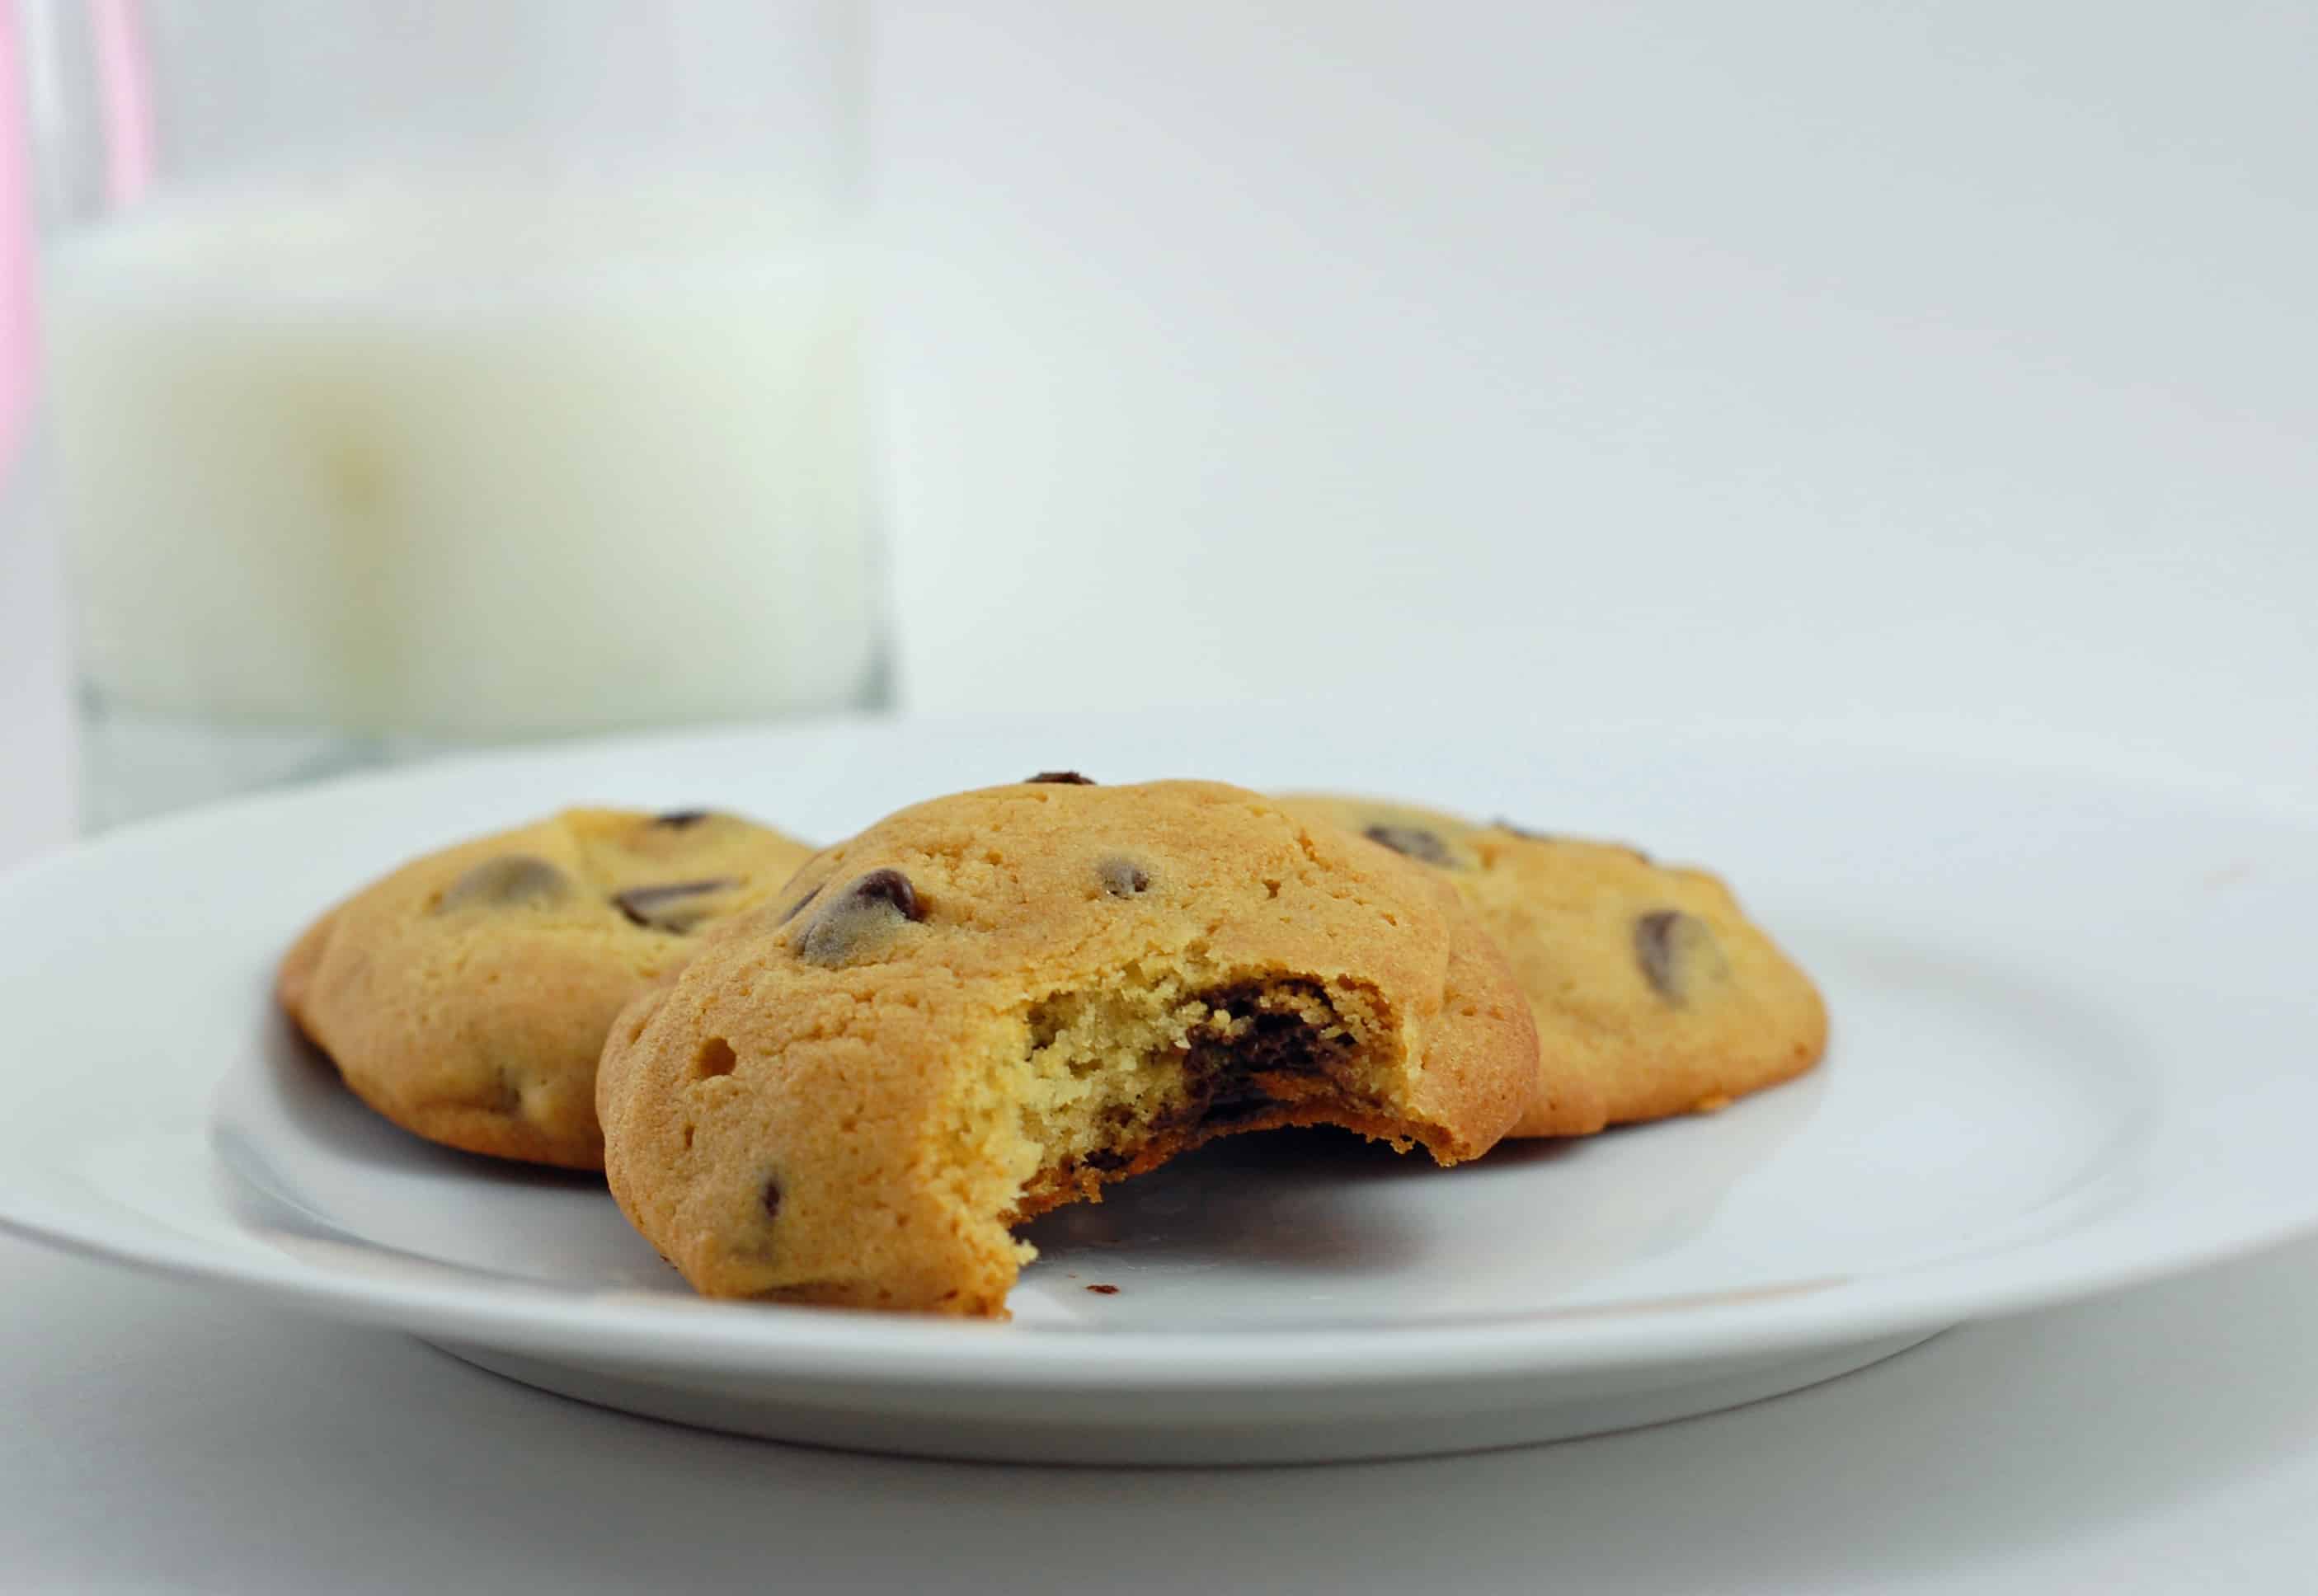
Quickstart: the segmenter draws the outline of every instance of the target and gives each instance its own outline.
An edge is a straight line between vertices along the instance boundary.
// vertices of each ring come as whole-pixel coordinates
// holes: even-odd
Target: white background
[[[2311,688],[2318,677],[2318,8],[2281,3],[2174,7],[1988,0],[1914,6],[1793,0],[1765,5],[1184,0],[1169,5],[907,6],[890,30],[887,195],[901,256],[894,351],[909,690],[919,703],[1192,704],[1252,690],[1333,700],[1517,699],[1585,713],[1960,713],[2318,777]]]
[[[975,2],[896,5],[887,18],[880,143],[893,296],[887,339],[903,694],[913,706],[1326,715],[1367,739],[1442,697],[1522,704],[1521,722],[1800,715],[1920,722],[1927,735],[2109,746],[2318,797],[2318,10],[2296,4],[1563,5]],[[2022,1592],[2305,1587],[2318,1545],[2318,1247],[2061,1313],[1965,1331],[1818,1393],[1630,1437],[1436,1464],[1221,1475],[1074,1475],[856,1459],[694,1436],[507,1387],[394,1336],[323,1326],[0,1243],[0,1583],[39,1588],[614,1590],[693,1575],[723,1583],[1183,1589]],[[64,675],[50,551],[19,535],[0,545],[0,859],[63,834]]]

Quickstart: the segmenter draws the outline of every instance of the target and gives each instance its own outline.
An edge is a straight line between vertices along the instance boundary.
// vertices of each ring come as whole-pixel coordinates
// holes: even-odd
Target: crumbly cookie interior
[[[958,1196],[970,1211],[1001,1215],[1010,1224],[1074,1200],[1100,1200],[1100,1186],[1146,1170],[1179,1152],[1231,1132],[1320,1121],[1348,1125],[1405,1149],[1433,1127],[1412,1125],[1404,1107],[1406,1068],[1390,1019],[1372,991],[1280,972],[1203,980],[1131,965],[1105,980],[1053,992],[1026,1007],[978,1069],[961,1071],[955,1170],[980,1172]]]

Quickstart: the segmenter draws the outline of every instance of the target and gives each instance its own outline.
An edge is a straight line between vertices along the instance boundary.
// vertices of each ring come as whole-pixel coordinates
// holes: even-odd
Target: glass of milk
[[[40,489],[66,542],[82,693],[84,813],[97,826],[246,788],[445,749],[874,705],[885,695],[886,650],[862,370],[862,20],[849,0],[490,1],[36,0],[18,11],[40,235]]]

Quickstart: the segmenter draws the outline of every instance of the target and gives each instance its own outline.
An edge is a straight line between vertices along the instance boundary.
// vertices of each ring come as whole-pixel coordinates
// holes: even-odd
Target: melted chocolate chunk
[[[1458,861],[1442,838],[1432,830],[1416,826],[1379,824],[1368,827],[1363,833],[1369,838],[1406,856],[1442,868],[1455,868]]]
[[[706,913],[705,906],[687,901],[706,894],[738,886],[738,878],[722,877],[631,888],[613,895],[612,901],[632,923],[645,928],[683,934],[695,927]]]
[[[921,920],[924,911],[906,874],[890,867],[872,871],[853,882],[841,893],[824,903],[793,945],[796,955],[806,962],[831,968],[846,963],[863,941],[903,921]]]
[[[437,913],[473,906],[509,907],[546,905],[561,900],[571,888],[566,874],[548,861],[528,855],[507,855],[485,860],[462,874],[441,894],[433,910]]]
[[[1105,892],[1118,898],[1132,897],[1145,892],[1150,886],[1150,875],[1140,866],[1124,856],[1111,856],[1098,861],[1096,871]]]
[[[1099,784],[1075,771],[1065,770],[1040,772],[1027,779],[1026,785],[1092,785]]]
[[[1679,910],[1663,910],[1644,913],[1634,921],[1633,942],[1637,961],[1649,984],[1666,1000],[1679,1007],[1687,1000],[1690,986],[1704,966],[1719,966],[1719,953],[1709,928],[1695,917]]]
[[[1262,1006],[1263,988],[1247,987],[1209,995],[1206,1000],[1214,1011],[1246,1020],[1245,1027],[1235,1035],[1211,1036],[1193,1045],[1194,1063],[1245,1074],[1262,1072],[1316,1073],[1325,1066],[1323,1050],[1349,1051],[1348,1040],[1339,1037],[1325,1042],[1301,1014]]]
[[[777,1178],[768,1178],[762,1186],[759,1201],[768,1219],[777,1219],[780,1213],[783,1197],[782,1188]]]
[[[1203,1031],[1191,1041],[1186,1061],[1193,1098],[1191,1117],[1212,1124],[1253,1117],[1270,1103],[1259,1075],[1319,1075],[1343,1063],[1354,1050],[1349,1036],[1325,1036],[1299,1013],[1262,1006],[1264,994],[1317,997],[1317,990],[1299,983],[1269,988],[1251,983],[1203,995],[1212,1010],[1246,1022],[1232,1036]]]
[[[668,811],[656,815],[651,823],[656,826],[674,829],[684,829],[698,824],[710,818],[711,811],[695,809]]]
[[[1075,1170],[1110,1176],[1128,1168],[1154,1142],[1180,1145],[1181,1141],[1259,1119],[1275,1108],[1282,1078],[1325,1076],[1341,1070],[1356,1051],[1353,1040],[1343,1032],[1325,1036],[1305,1014],[1282,1004],[1326,1004],[1324,991],[1316,982],[1283,981],[1244,982],[1199,994],[1217,1025],[1230,1025],[1229,1033],[1202,1025],[1192,1031],[1183,1054],[1185,1097],[1137,1125],[1136,1116],[1121,1107],[1105,1114],[1107,1134],[1119,1144],[1094,1147],[1064,1166],[1065,1176]]]
[[[1202,1111],[1196,1117],[1197,1123],[1208,1126],[1228,1126],[1257,1118],[1270,1105],[1270,1099],[1258,1089],[1245,1080],[1227,1078],[1219,1081]]]

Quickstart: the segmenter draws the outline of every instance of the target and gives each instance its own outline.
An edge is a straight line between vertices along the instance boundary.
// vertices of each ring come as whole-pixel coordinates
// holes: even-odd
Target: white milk
[[[104,703],[139,713],[468,740],[752,714],[858,702],[877,666],[881,617],[868,533],[856,274],[826,231],[801,241],[764,202],[728,191],[674,191],[551,201],[505,191],[404,189],[332,199],[265,197],[183,203],[61,247],[49,261],[44,315],[59,492],[79,605],[85,677]]]

